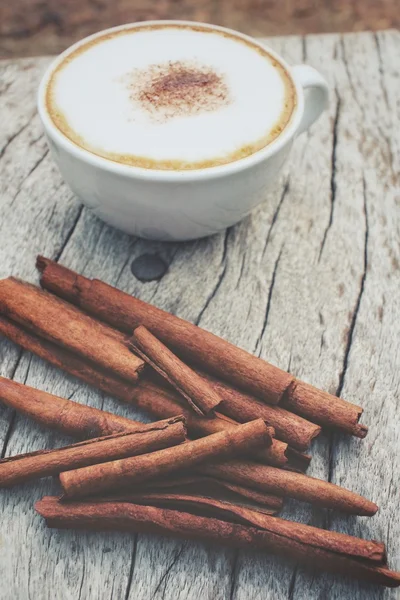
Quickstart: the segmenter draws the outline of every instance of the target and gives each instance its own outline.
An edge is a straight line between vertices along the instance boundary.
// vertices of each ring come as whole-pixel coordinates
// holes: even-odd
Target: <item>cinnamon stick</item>
[[[152,367],[174,387],[187,401],[193,410],[200,415],[204,416],[215,410],[217,406],[221,403],[221,399],[216,391],[208,384],[206,380],[199,375],[184,363],[175,355],[161,342],[143,326],[139,326],[134,331],[133,335],[130,340],[129,345],[140,357]]]
[[[0,332],[9,339],[58,367],[77,377],[110,395],[128,403],[133,404],[158,418],[167,418],[183,412],[187,418],[188,432],[195,437],[200,437],[223,430],[236,423],[232,420],[219,414],[218,424],[215,419],[202,419],[185,409],[179,402],[179,396],[163,390],[145,377],[139,383],[137,387],[97,368],[84,361],[69,351],[43,339],[10,320],[0,316]],[[279,440],[274,439],[272,445],[268,448],[258,451],[259,459],[275,466],[303,471],[307,469],[311,458],[307,455],[297,453]],[[110,432],[100,430],[93,435],[105,434]]]
[[[365,438],[368,432],[368,428],[364,425],[359,423],[363,410],[360,406],[355,405],[335,396],[333,396],[307,383],[297,380],[287,391],[282,401],[282,405],[288,410],[299,414],[325,427],[337,429],[360,438]]]
[[[362,516],[372,516],[377,512],[378,508],[376,504],[353,492],[329,482],[298,473],[237,459],[238,460],[209,465],[203,465],[195,470],[199,473],[227,480],[233,483],[246,486],[269,493],[288,497],[320,506]]]
[[[171,493],[146,493],[140,492],[121,496],[117,499],[98,498],[95,502],[127,502],[135,504],[155,506],[162,508],[168,508],[201,516],[215,517],[230,522],[253,526],[277,535],[283,538],[305,544],[312,547],[330,551],[334,553],[365,560],[377,564],[384,564],[386,560],[385,544],[372,540],[366,540],[345,534],[319,528],[269,515],[256,509],[234,504],[230,502],[195,495]]]
[[[184,360],[198,365],[211,374],[236,386],[270,404],[276,404],[283,401],[283,406],[319,425],[338,429],[362,438],[366,436],[368,430],[366,426],[358,424],[363,409],[355,405],[300,381],[273,365],[252,355],[203,329],[129,295],[98,280],[90,280],[48,259],[38,256],[37,266],[41,273],[41,286],[64,298],[122,331],[130,333],[136,326],[143,325],[180,356]]]
[[[291,375],[219,337],[188,322],[127,294],[96,279],[90,280],[40,255],[37,259],[37,267],[42,273],[40,285],[120,330],[131,334],[136,327],[143,325],[184,360],[189,360],[222,378],[260,397],[268,403],[277,404],[294,379]]]
[[[386,567],[382,545],[337,534],[323,532],[298,524],[286,522],[276,518],[249,511],[231,514],[229,518],[234,522],[169,509],[118,502],[113,503],[103,502],[61,503],[58,498],[46,497],[35,504],[36,511],[45,518],[48,526],[69,529],[82,529],[96,531],[113,531],[153,533],[228,545],[232,547],[248,548],[275,553],[295,560],[306,566],[359,578],[372,583],[393,587],[400,586],[400,573],[392,572]]]
[[[228,496],[237,504],[247,503],[256,505],[258,510],[263,510],[265,509],[277,512],[281,510],[283,506],[283,498],[278,496],[259,491],[243,486],[234,484],[225,480],[199,475],[194,475],[190,476],[180,476],[173,478],[159,479],[156,481],[140,486],[140,493],[159,492],[165,492],[198,495],[219,498]],[[118,494],[119,498],[126,497]]]
[[[42,425],[72,436],[84,438],[97,437],[125,431],[136,431],[144,427],[142,423],[69,400],[45,392],[2,377],[0,377],[0,400],[7,406],[31,418]]]
[[[90,364],[79,356],[66,349],[38,336],[24,328],[19,324],[0,315],[0,333],[23,348],[33,353],[57,367],[80,379],[86,383],[96,388],[125,402],[132,402],[134,391],[134,385],[115,376]]]
[[[43,425],[51,427],[70,435],[86,437],[104,435],[120,431],[135,430],[143,424],[109,413],[49,394],[4,378],[0,378],[0,398],[4,403],[30,417]],[[359,514],[373,514],[377,509],[376,505],[344,489],[345,495],[350,494],[350,506],[344,506],[339,486],[306,477],[306,481],[300,480],[301,487],[298,482],[284,476],[286,471],[275,469],[271,470],[266,466],[246,461],[230,461],[232,462],[207,467],[208,471],[214,469],[215,473],[210,474],[252,489],[284,495],[330,507],[335,507]],[[335,496],[329,500],[320,498],[319,486],[325,484]],[[214,423],[208,419],[203,420]]]
[[[243,506],[231,502],[224,498],[218,498],[210,497],[201,492],[197,494],[187,493],[175,489],[169,492],[163,491],[148,491],[132,492],[128,494],[120,494],[115,496],[96,498],[96,501],[113,502],[127,502],[142,505],[157,506],[163,508],[171,508],[201,514],[208,516],[230,520],[228,515],[233,514]],[[262,509],[251,507],[254,510],[267,515],[275,515],[278,510],[265,505]]]
[[[42,450],[14,456],[0,460],[0,488],[8,487],[28,481],[57,474],[61,472],[113,460],[144,454],[182,443],[186,440],[186,429],[183,417],[175,417],[177,418],[148,425],[143,424],[142,428],[132,432],[125,432],[88,440],[52,450]]]
[[[173,392],[161,387],[148,378],[144,376],[135,388],[132,401],[140,409],[151,414],[157,418],[164,418],[181,413],[186,417],[189,435],[196,438],[222,431],[227,431],[239,423],[219,413],[215,413],[215,419],[206,419],[195,414],[191,411],[183,407],[178,396]],[[311,457],[289,448],[287,444],[274,438],[271,445],[267,448],[260,449],[251,452],[251,456],[257,460],[279,467],[305,471],[309,465]]]
[[[5,378],[0,377],[0,400],[6,405],[31,418],[42,425],[60,431],[65,434],[80,438],[97,437],[123,431],[133,431],[142,427],[142,423],[50,394]],[[182,412],[189,417],[189,429],[192,434],[197,435],[200,429],[199,437],[231,429],[236,424],[222,419],[206,419],[198,417],[188,410],[181,407],[178,403],[171,400],[165,390],[157,390],[156,386],[143,382],[145,388],[143,394],[144,400],[137,403],[139,407],[145,410],[149,410],[148,400],[153,408],[152,413],[157,417],[168,419]],[[261,460],[280,466],[303,470],[308,466],[309,458],[293,451],[284,444],[273,438],[271,446],[250,453],[255,456]],[[197,420],[205,426],[196,425]],[[154,406],[159,407],[154,411]]]
[[[311,443],[311,441],[319,435],[321,431],[321,427],[279,406],[268,405],[252,396],[208,375],[203,372],[202,375],[214,389],[223,401],[219,409],[224,414],[234,419],[238,422],[245,422],[258,418],[262,418],[268,422],[275,430],[277,438],[287,443],[292,447],[300,451],[305,451]]]
[[[142,423],[69,400],[64,399],[8,379],[0,377],[0,400],[9,407],[31,418],[42,425],[59,431],[67,435],[80,438],[88,438],[126,431],[135,431],[143,429]],[[196,480],[202,486],[203,490],[211,486],[225,489],[229,488],[238,493],[238,495],[261,504],[271,505],[279,509],[283,500],[274,498],[270,495],[224,481],[219,482],[210,478],[196,476]],[[165,487],[167,482],[163,480],[159,482],[160,487]],[[179,483],[185,484],[189,482],[187,476],[183,482],[180,478]],[[171,485],[175,482],[169,478]],[[170,418],[175,418],[173,413]],[[205,418],[204,421],[212,422]],[[166,423],[170,419],[166,418]]]
[[[60,481],[66,497],[73,498],[91,495],[111,489],[116,489],[156,479],[185,469],[189,469],[211,460],[227,459],[254,448],[271,443],[271,432],[263,420],[258,420],[238,426],[227,432],[221,432],[181,445],[133,458],[128,458],[65,472],[60,474]]]
[[[34,333],[71,351],[86,359],[95,363],[101,368],[112,372],[116,375],[131,382],[136,382],[139,373],[144,365],[142,360],[130,352],[125,343],[124,335],[86,315],[71,305],[48,293],[32,285],[13,278],[9,278],[0,281],[0,313],[9,319],[17,322]]]

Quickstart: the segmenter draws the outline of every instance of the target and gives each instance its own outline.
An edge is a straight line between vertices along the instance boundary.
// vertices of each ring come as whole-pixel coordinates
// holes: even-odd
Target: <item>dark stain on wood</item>
[[[146,253],[134,259],[131,265],[131,272],[137,279],[143,282],[149,282],[161,279],[168,269],[168,265],[159,255]]]

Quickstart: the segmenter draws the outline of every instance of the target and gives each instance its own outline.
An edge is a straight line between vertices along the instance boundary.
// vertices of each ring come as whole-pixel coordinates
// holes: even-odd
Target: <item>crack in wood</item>
[[[236,589],[236,584],[239,567],[238,562],[239,554],[239,550],[237,549],[233,551],[232,566],[230,580],[231,578],[230,587],[229,600],[233,600],[235,595]]]
[[[246,254],[244,251],[241,255],[241,262],[238,276],[236,282],[235,287],[235,291],[238,289],[243,276],[244,268],[246,260]]]
[[[339,377],[339,383],[335,394],[340,397],[343,389],[348,368],[349,358],[354,335],[355,328],[363,294],[364,292],[368,266],[368,251],[369,229],[367,202],[367,192],[365,174],[363,174],[363,196],[365,223],[364,245],[363,258],[363,271],[356,303],[352,314],[343,361],[342,370]],[[328,481],[332,482],[334,467],[334,459],[335,455],[334,451],[336,435],[333,431],[329,436],[328,459]],[[327,515],[327,522],[329,522],[330,517]]]
[[[164,583],[164,587],[163,598],[165,594],[165,589],[167,582],[168,577],[171,571],[180,558],[187,545],[186,543],[183,543],[176,553],[170,564],[160,579],[150,600],[154,600],[160,588]]]
[[[85,206],[81,205],[78,210],[78,212],[66,237],[63,243],[53,259],[56,262],[58,262],[62,255],[75,230],[77,226],[83,211],[84,207]]]
[[[362,298],[364,291],[368,265],[368,250],[369,228],[367,202],[367,192],[365,174],[363,176],[363,199],[364,205],[365,227],[364,244],[363,267],[363,271],[361,279],[359,291],[355,307],[352,314],[351,320],[344,357],[342,370],[339,379],[339,384],[336,392],[336,396],[340,396],[342,392],[348,367],[349,356],[353,340],[354,332],[358,314]]]
[[[293,357],[292,348],[293,350],[292,345],[289,352],[289,357],[286,371],[291,374],[292,355]]]
[[[127,600],[129,599],[130,592],[132,584],[134,571],[135,570],[137,551],[138,536],[136,533],[134,536],[132,552],[130,568],[127,585],[124,598]]]
[[[335,93],[337,101],[332,132],[332,142],[331,165],[331,174],[330,187],[331,191],[330,198],[330,214],[328,224],[324,232],[320,248],[318,262],[320,262],[325,245],[328,234],[333,222],[334,209],[336,196],[336,167],[337,155],[338,131],[341,107],[341,99],[337,90],[335,87]]]
[[[277,220],[284,200],[290,189],[290,178],[288,178],[285,183],[279,202],[274,212],[269,229],[267,234],[265,243],[264,248],[262,254],[262,258],[264,258],[267,247],[270,239],[271,233],[274,227]]]
[[[321,334],[320,339],[319,357],[320,359],[322,352],[323,347],[324,349],[325,343],[325,335],[326,331],[325,328]]]
[[[47,156],[49,154],[49,150],[47,147],[45,151],[41,156],[34,164],[26,176],[23,181],[24,181],[37,169]]]
[[[83,552],[82,557],[82,574],[81,578],[79,591],[78,596],[78,600],[81,600],[82,596],[83,585],[85,577],[86,571],[86,566],[85,555]]]
[[[335,452],[334,453],[335,447],[335,441],[336,437],[334,432],[329,432],[328,437],[328,473],[327,478],[328,482],[332,482],[334,470]],[[331,517],[329,512],[326,513],[325,524],[326,528],[330,529]]]
[[[54,201],[51,211],[47,220],[47,227],[49,227],[53,217],[56,211],[57,205],[56,201],[55,203]],[[58,191],[57,189],[56,191]]]
[[[365,117],[364,108],[359,102],[358,97],[349,66],[345,47],[344,42],[344,37],[340,35],[340,42],[339,42],[342,52],[342,57],[350,88],[355,102],[363,116]]]
[[[255,345],[255,349],[253,353],[259,355],[259,351],[260,351],[259,347],[261,343],[262,339],[267,327],[269,314],[272,301],[272,295],[275,284],[276,276],[278,268],[284,245],[282,245],[281,249],[275,262],[268,294],[268,298],[267,303],[264,320],[263,326],[260,334]]]
[[[11,143],[24,131],[28,128],[31,122],[36,114],[36,110],[29,118],[27,122],[22,126],[13,134],[8,138],[5,144],[1,150],[0,151],[0,160],[4,155]]]
[[[206,300],[204,305],[197,318],[195,322],[196,325],[199,325],[201,319],[208,307],[213,298],[215,297],[221,285],[225,275],[227,267],[227,256],[228,240],[232,227],[225,230],[225,234],[221,264],[223,265],[222,270],[217,280],[216,284]]]
[[[14,203],[17,198],[22,191],[25,183],[33,172],[37,169],[49,153],[48,149],[45,150],[45,151],[34,164],[32,167],[22,180],[17,191],[14,195],[9,205],[11,207]]]
[[[29,142],[28,146],[30,147],[33,146],[39,141],[44,138],[44,133],[40,133],[40,135]]]
[[[30,584],[32,576],[32,575],[34,571],[32,568],[33,549],[32,548],[29,554],[28,569],[28,583],[27,592],[28,592],[27,596],[27,600],[32,600],[32,597],[30,591]]]
[[[15,423],[17,414],[15,410],[13,410],[11,414],[7,430],[5,435],[1,453],[1,459],[5,458],[7,449],[12,433],[14,430]]]

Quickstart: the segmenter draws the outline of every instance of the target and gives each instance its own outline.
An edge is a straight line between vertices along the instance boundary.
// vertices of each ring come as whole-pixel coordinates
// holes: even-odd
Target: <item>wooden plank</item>
[[[15,274],[37,282],[33,258],[40,251],[87,275],[97,277],[204,326],[313,383],[362,403],[366,409],[365,421],[373,425],[364,443],[339,436],[325,437],[314,444],[311,473],[364,493],[383,506],[374,519],[344,518],[290,503],[285,513],[292,518],[387,541],[392,566],[400,568],[399,527],[395,494],[400,484],[395,468],[399,447],[395,430],[400,410],[395,403],[399,387],[399,326],[395,311],[400,279],[398,188],[398,95],[399,33],[389,32],[377,35],[331,36],[276,38],[270,43],[293,63],[305,60],[326,73],[333,89],[330,110],[309,133],[296,140],[288,166],[265,204],[244,222],[213,238],[182,244],[165,244],[135,239],[107,227],[79,204],[62,182],[48,155],[34,111],[34,92],[47,58],[1,64],[0,112],[6,116],[0,137],[1,171],[0,275]],[[0,541],[8,550],[0,563],[0,577],[11,598],[54,598],[55,588],[70,598],[182,599],[249,599],[396,598],[396,591],[382,591],[321,575],[312,577],[292,564],[270,557],[154,537],[47,531],[32,509],[34,500],[57,487],[49,481],[1,493]],[[98,393],[0,340],[0,373],[37,387],[121,414],[136,416],[136,412]],[[5,455],[59,445],[66,440],[0,408],[0,441]],[[132,277],[131,262],[145,253],[160,255],[170,268],[160,281],[141,282]]]

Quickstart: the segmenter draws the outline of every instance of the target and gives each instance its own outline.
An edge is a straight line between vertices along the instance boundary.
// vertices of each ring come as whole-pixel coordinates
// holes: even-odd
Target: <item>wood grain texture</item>
[[[371,431],[364,441],[339,435],[323,436],[314,442],[310,474],[345,486],[377,502],[382,508],[372,519],[339,516],[290,502],[283,516],[345,532],[387,542],[390,567],[400,569],[400,522],[398,516],[398,454],[400,331],[399,311],[400,259],[398,66],[400,61],[400,33],[389,33],[276,38],[269,42],[292,63],[305,61],[324,71],[332,88],[330,109],[309,133],[296,140],[288,165],[275,189],[268,194],[267,202],[244,222],[211,239],[181,244],[165,244],[134,239],[107,227],[82,207],[65,185],[48,155],[34,106],[37,84],[48,58],[0,63],[0,112],[3,120],[0,135],[0,277],[12,274],[36,282],[35,257],[39,252],[57,259],[89,277],[97,277],[206,328],[292,372],[296,376],[362,405]],[[53,600],[55,587],[69,598],[123,598],[127,600],[284,600],[396,600],[396,591],[378,589],[324,575],[310,575],[295,565],[273,557],[142,535],[138,536],[47,531],[33,511],[34,500],[57,490],[53,483],[44,481],[0,493],[0,540],[5,551],[0,562],[1,587],[13,598]],[[0,343],[0,374],[59,395],[135,418],[137,412],[83,385],[2,339]],[[0,407],[0,446],[3,456],[57,446],[70,441]],[[170,267],[161,281],[141,282],[132,277],[131,261],[145,253],[158,254]]]

